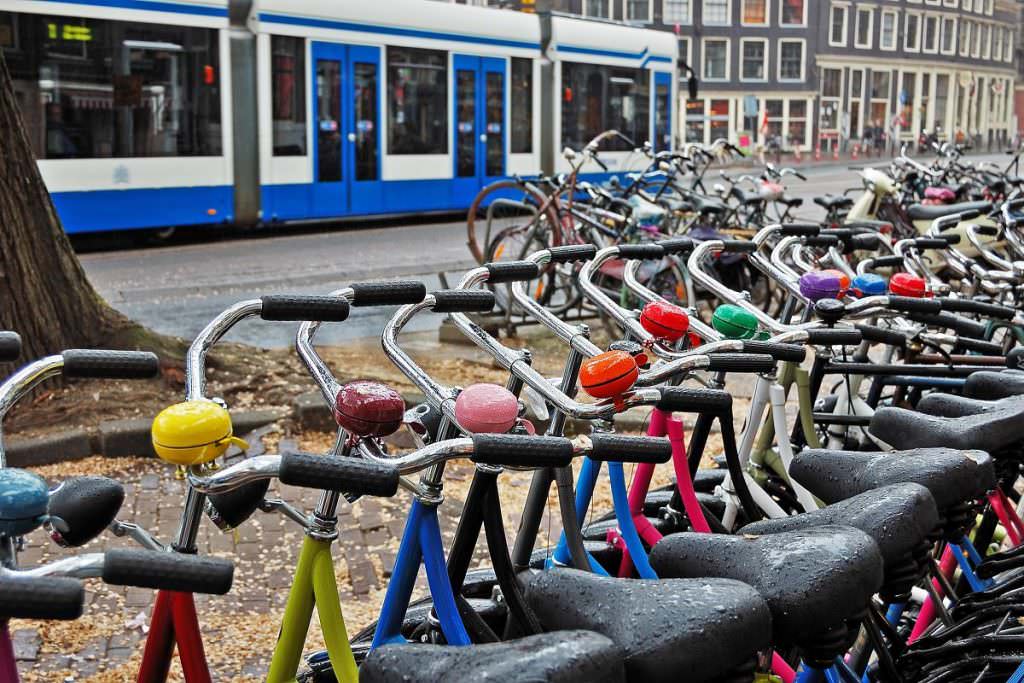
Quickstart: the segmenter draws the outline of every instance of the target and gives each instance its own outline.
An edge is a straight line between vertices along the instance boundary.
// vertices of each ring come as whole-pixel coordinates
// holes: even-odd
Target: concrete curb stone
[[[5,449],[7,465],[13,467],[28,467],[52,464],[65,461],[78,460],[92,455],[95,451],[89,434],[83,429],[75,429],[41,437],[26,439],[11,437]]]

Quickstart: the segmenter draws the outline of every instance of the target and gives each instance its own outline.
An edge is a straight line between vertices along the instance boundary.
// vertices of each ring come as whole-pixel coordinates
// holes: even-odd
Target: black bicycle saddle
[[[580,628],[601,633],[624,649],[626,674],[629,681],[658,682],[696,682],[730,679],[740,670],[749,670],[752,679],[756,652],[768,646],[771,636],[771,617],[766,603],[752,587],[735,580],[712,578],[673,580],[620,580],[571,569],[555,569],[535,573],[524,581],[526,599],[539,618],[544,628],[554,630]]]
[[[884,584],[881,593],[885,599],[906,595],[923,573],[931,543],[927,540],[940,524],[940,516],[933,497],[925,487],[912,483],[904,483],[887,486],[862,493],[822,509],[788,517],[761,521],[749,524],[740,529],[739,534],[764,535],[828,525],[845,525],[859,529],[869,535],[878,545],[884,564]]]
[[[540,634],[506,642],[460,647],[418,644],[384,646],[373,651],[361,666],[359,680],[364,683],[461,683],[465,681],[506,681],[518,683],[572,683],[578,681],[594,681],[598,683],[622,683],[625,679],[622,649],[606,637],[594,632],[575,630]]]
[[[942,447],[967,450],[976,449],[995,454],[1024,439],[1024,403],[1001,410],[953,418],[938,417],[900,408],[887,407],[877,410],[872,417],[869,429],[872,435],[891,445],[895,449]]]
[[[959,417],[1015,408],[1019,406],[1024,406],[1024,396],[1012,396],[1001,399],[990,400],[966,397],[957,395],[940,393],[932,393],[921,399],[915,407],[918,411],[932,415],[944,417]]]
[[[811,665],[826,665],[846,649],[855,637],[870,600],[883,584],[883,561],[877,545],[866,533],[848,526],[827,525],[760,536],[731,536],[684,532],[667,536],[655,545],[650,556],[651,565],[660,576],[682,578],[710,576],[734,579],[752,585],[768,604],[772,617],[773,643],[776,647],[797,646]]]
[[[991,400],[1024,394],[1024,373],[1013,371],[979,371],[971,374],[966,380],[964,388],[964,395],[973,398]]]

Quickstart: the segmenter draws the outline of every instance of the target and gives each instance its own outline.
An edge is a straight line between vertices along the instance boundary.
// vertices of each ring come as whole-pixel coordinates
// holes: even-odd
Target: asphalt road
[[[321,294],[360,280],[399,278],[423,279],[429,290],[441,287],[437,273],[448,273],[452,285],[461,273],[474,264],[465,245],[465,223],[457,222],[366,228],[346,226],[333,231],[276,232],[266,236],[159,247],[134,248],[82,254],[81,260],[93,284],[110,303],[130,317],[158,331],[191,339],[219,312],[238,300],[274,293]],[[822,213],[810,198],[826,193],[837,193],[860,184],[856,173],[846,165],[809,169],[806,183],[790,177],[790,193],[806,199],[800,214],[812,219]],[[331,343],[377,335],[391,311],[385,309],[353,309],[350,319],[342,324],[325,325],[317,339]],[[240,324],[228,338],[269,347],[287,346],[293,342],[294,324],[255,321]],[[408,330],[428,330],[439,325],[440,316],[424,316],[412,322]]]

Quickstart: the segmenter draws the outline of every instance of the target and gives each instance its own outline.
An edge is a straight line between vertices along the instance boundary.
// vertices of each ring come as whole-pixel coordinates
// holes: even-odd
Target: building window
[[[780,24],[784,26],[802,26],[806,24],[805,8],[805,0],[780,0]]]
[[[843,73],[842,69],[824,68],[822,72],[822,83],[819,121],[822,130],[831,131],[839,130],[839,110],[842,92],[842,77]]]
[[[588,16],[603,18],[610,18],[610,0],[585,0],[583,6],[585,15]]]
[[[627,0],[627,21],[650,22],[650,0]]]
[[[885,50],[895,50],[897,45],[897,19],[898,15],[896,10],[882,10],[881,17],[881,23],[879,39],[879,48]]]
[[[801,40],[781,40],[779,43],[779,81],[796,81],[803,80],[804,76],[804,42]]]
[[[1003,54],[1003,41],[1005,32],[1003,28],[994,26],[992,30],[992,57],[996,59],[1001,59]]]
[[[271,36],[272,120],[272,146],[274,156],[305,156],[307,147],[307,132],[306,117],[307,113],[305,59],[306,47],[304,39],[284,36]]]
[[[220,38],[218,30],[144,23],[0,12],[0,42],[8,46],[5,56],[15,92],[22,96],[22,114],[29,140],[38,159],[63,159],[221,156],[222,148],[220,65]]]
[[[870,86],[870,122],[873,127],[884,127],[888,120],[889,103],[891,82],[891,73],[886,71],[872,71]]]
[[[762,81],[767,79],[767,41],[760,39],[742,39],[741,44],[741,78],[745,80]]]
[[[942,18],[941,33],[941,50],[943,54],[953,54],[955,51],[956,37],[956,18],[952,16],[946,16]]]
[[[855,43],[855,47],[863,49],[871,49],[873,40],[873,29],[874,9],[858,9],[856,15]]]
[[[973,22],[967,21],[963,21],[961,24],[960,37],[960,47],[959,52],[960,56],[965,56],[969,55],[972,35]]]
[[[388,46],[387,54],[389,106],[388,111],[388,153],[399,155],[447,154],[448,150],[448,53],[441,51]]]
[[[928,15],[924,17],[923,34],[923,44],[922,51],[928,53],[934,53],[938,51],[939,29],[939,18],[934,15]]]
[[[533,129],[533,60],[526,58],[520,58],[512,57],[511,64],[510,99],[511,103],[510,118],[511,132],[510,149],[511,153],[532,153]]]
[[[703,69],[704,79],[709,80],[726,80],[729,78],[728,71],[728,48],[729,44],[727,40],[717,39],[705,39],[703,46]]]
[[[1015,36],[1014,32],[1008,30],[1007,35],[1007,39],[1005,42],[1005,62],[1012,62],[1013,59],[1015,40],[1014,41]]]
[[[741,22],[743,25],[756,26],[764,26],[768,25],[768,0],[742,0],[742,9]]]
[[[692,65],[692,60],[690,39],[685,37],[678,39],[679,60],[688,66]]]
[[[981,48],[981,57],[985,59],[989,59],[992,53],[991,44],[991,26],[988,24],[984,24],[981,28],[980,36]]]
[[[704,100],[688,100],[686,104],[686,113],[685,136],[687,142],[691,142],[704,143],[705,131]]]
[[[635,140],[648,140],[650,136],[650,73],[646,70],[567,62],[562,63],[562,145],[578,149],[605,130],[614,129]],[[609,149],[624,151],[629,149],[625,142],[617,139],[607,143]]]
[[[691,0],[664,0],[663,11],[664,14],[663,19],[664,24],[690,24],[692,21],[692,9]]]
[[[703,9],[703,24],[728,25],[730,21],[729,11],[730,7],[730,0],[704,0]]]
[[[808,105],[806,100],[792,99],[788,101],[788,143],[790,147],[798,147],[806,144],[808,128],[807,126],[808,112]]]
[[[847,42],[848,22],[848,9],[846,6],[832,5],[830,11],[830,23],[829,44],[835,46],[846,46]]]
[[[920,48],[920,15],[913,13],[907,13],[905,18],[904,43],[904,51],[918,52]]]

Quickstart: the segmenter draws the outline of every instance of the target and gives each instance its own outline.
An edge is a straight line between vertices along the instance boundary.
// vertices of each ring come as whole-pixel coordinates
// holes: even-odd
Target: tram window
[[[388,153],[398,155],[444,154],[448,152],[448,54],[442,51],[395,47],[387,47],[388,109]]]
[[[222,139],[219,70],[219,35],[216,30],[129,22],[0,12],[0,25],[18,31],[14,40],[5,39],[5,56],[32,145],[39,159],[137,157],[214,156],[222,154]]]
[[[532,153],[533,123],[533,60],[524,58],[511,58],[511,153]]]
[[[306,117],[307,113],[305,59],[306,48],[304,39],[295,37],[271,36],[272,97],[273,125],[273,152],[275,156],[305,156],[307,148],[307,132]]]
[[[578,149],[605,130],[616,129],[628,136],[639,146],[650,137],[650,99],[649,72],[641,69],[631,69],[579,63],[565,62],[562,67],[562,145]],[[624,151],[631,149],[623,140],[615,139],[605,142],[606,149]]]

